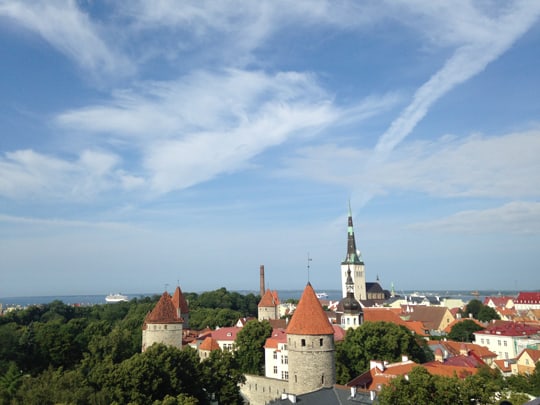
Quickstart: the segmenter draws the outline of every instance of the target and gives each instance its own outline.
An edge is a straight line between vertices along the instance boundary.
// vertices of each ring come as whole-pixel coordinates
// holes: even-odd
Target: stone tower
[[[265,292],[260,301],[258,305],[258,321],[268,320],[272,320],[279,319],[279,299],[277,291],[268,289]]]
[[[177,286],[173,295],[172,300],[173,304],[176,308],[178,317],[182,318],[183,322],[183,328],[188,330],[189,326],[189,309],[188,304],[179,286]]]
[[[145,318],[142,329],[142,352],[146,351],[153,343],[161,343],[182,349],[183,319],[179,317],[170,295],[166,292],[164,292],[155,307]]]
[[[348,269],[346,282],[347,292],[346,297],[343,298],[340,304],[341,304],[343,308],[343,312],[341,316],[341,325],[343,329],[357,328],[359,326],[363,323],[363,311],[361,306],[359,302],[355,299],[354,294],[354,283],[351,276],[351,271],[352,270]]]
[[[346,283],[348,275],[348,271],[350,268],[352,280],[354,284],[354,298],[359,301],[367,299],[365,270],[364,263],[356,248],[356,246],[351,208],[349,203],[348,222],[348,229],[347,252],[346,258],[341,264],[342,293],[342,297],[346,297],[347,293],[347,287]]]
[[[325,387],[332,387],[336,382],[334,330],[327,317],[310,283],[308,282],[287,328],[287,341],[289,374],[288,389],[289,393],[297,395],[313,391]]]

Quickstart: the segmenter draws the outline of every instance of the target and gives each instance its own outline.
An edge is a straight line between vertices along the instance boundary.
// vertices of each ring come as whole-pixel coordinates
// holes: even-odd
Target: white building
[[[475,339],[475,343],[485,347],[492,352],[497,354],[497,360],[515,359],[521,351],[528,345],[540,342],[540,326],[532,326],[527,324],[514,322],[498,322],[484,330],[480,331],[474,333]]]

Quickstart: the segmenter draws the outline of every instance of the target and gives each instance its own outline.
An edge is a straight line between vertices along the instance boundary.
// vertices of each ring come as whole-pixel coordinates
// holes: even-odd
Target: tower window
[[[306,340],[305,339],[301,339],[301,346],[304,347],[306,346]]]
[[[323,346],[323,338],[320,338],[320,346]]]

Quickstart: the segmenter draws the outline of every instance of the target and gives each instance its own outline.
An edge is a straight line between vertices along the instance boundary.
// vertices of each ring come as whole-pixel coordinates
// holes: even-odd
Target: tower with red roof
[[[154,308],[145,318],[142,329],[142,353],[155,343],[160,343],[182,349],[183,324],[184,320],[180,317],[171,297],[167,292],[164,292]]]
[[[335,360],[334,330],[327,316],[322,307],[311,284],[308,282],[286,330],[289,367],[289,381],[288,385],[289,393],[297,395],[313,391],[325,387],[331,387],[336,383]]]

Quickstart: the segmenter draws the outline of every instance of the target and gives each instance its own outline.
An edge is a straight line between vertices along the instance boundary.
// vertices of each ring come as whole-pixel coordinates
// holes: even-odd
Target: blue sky
[[[397,290],[456,289],[540,289],[540,55],[540,2],[452,1],[266,1],[182,2],[0,1],[0,296],[158,292],[179,282],[184,291],[258,289],[259,265],[265,264],[268,288],[301,290],[307,281],[307,256],[312,258],[309,278],[316,290],[340,289],[339,266],[346,253],[346,223],[349,200],[354,216],[357,244],[365,261],[368,282],[378,278],[386,289],[393,283]]]

